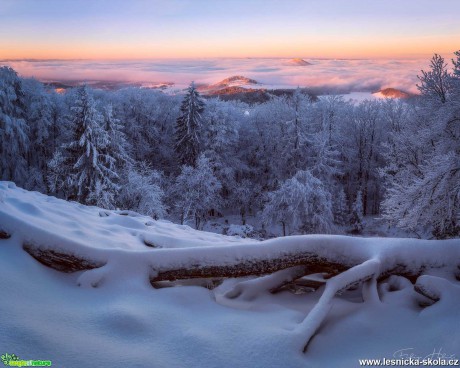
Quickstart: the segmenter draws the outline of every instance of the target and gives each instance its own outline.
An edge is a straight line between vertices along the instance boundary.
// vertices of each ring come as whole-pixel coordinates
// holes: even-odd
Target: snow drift
[[[17,188],[13,183],[0,182],[0,283],[3,294],[0,304],[0,346],[24,359],[49,359],[56,365],[69,367],[86,366],[140,367],[189,366],[215,367],[320,366],[355,367],[362,358],[391,358],[403,354],[456,356],[459,352],[460,335],[456,327],[459,316],[460,287],[455,277],[460,261],[460,240],[426,241],[407,239],[373,239],[332,236],[297,236],[259,242],[207,233],[125,211],[109,211],[65,201]],[[69,273],[57,272],[37,262],[52,254],[90,260],[98,266]],[[222,283],[211,290],[196,286],[153,289],[152,281],[169,271],[167,279],[185,281],[173,285],[186,285],[185,279],[198,276],[219,277]],[[252,266],[244,278],[226,277],[224,271],[237,267],[247,267]],[[301,287],[301,281],[308,285],[315,277],[301,277],[317,269],[328,271],[315,276],[319,287]],[[292,261],[297,255],[306,267]],[[309,340],[307,353],[302,355],[302,349]],[[178,270],[194,271],[180,274]]]

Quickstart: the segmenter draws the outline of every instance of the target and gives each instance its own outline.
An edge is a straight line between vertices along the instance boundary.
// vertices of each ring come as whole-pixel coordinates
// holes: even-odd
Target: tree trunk
[[[157,265],[152,265],[152,272],[150,278],[151,283],[162,281],[172,281],[185,279],[204,278],[233,278],[251,276],[259,276],[273,273],[288,268],[299,266],[306,266],[310,274],[317,273],[338,274],[355,265],[354,263],[338,263],[310,252],[304,252],[288,253],[274,257],[261,255],[253,258],[248,253],[248,258],[236,259],[232,262],[223,262],[223,264],[205,265],[194,263],[183,266],[162,266],[160,261]],[[104,261],[90,259],[63,251],[42,248],[29,244],[24,244],[23,249],[35,259],[46,266],[62,272],[69,273],[77,271],[94,269],[105,265]],[[166,256],[174,249],[157,249],[158,256]],[[186,253],[192,253],[195,248],[183,249]],[[220,247],[219,249],[232,251],[226,247]],[[178,264],[182,257],[176,257]],[[190,254],[190,260],[196,257]]]
[[[162,281],[201,279],[215,279],[270,275],[263,280],[247,282],[239,285],[227,296],[234,298],[240,295],[250,299],[255,293],[255,287],[274,289],[303,275],[322,273],[329,276],[324,279],[325,289],[317,304],[297,329],[305,339],[299,349],[305,351],[309,343],[329,311],[336,293],[355,285],[372,280],[363,289],[363,300],[378,299],[377,282],[391,275],[403,276],[417,282],[415,290],[429,298],[434,302],[439,299],[442,292],[440,281],[426,278],[419,282],[417,278],[424,273],[441,268],[458,276],[460,260],[459,240],[432,241],[409,239],[379,239],[313,235],[315,236],[293,236],[246,244],[200,248],[167,249],[167,248],[132,251],[113,249],[91,249],[91,259],[77,255],[78,247],[54,248],[25,243],[23,249],[41,263],[56,270],[63,272],[88,271],[81,275],[85,280],[84,286],[97,287],[105,274],[117,271],[119,265],[126,261],[125,267],[136,268],[136,273],[144,266],[152,285]],[[121,252],[123,256],[112,259],[109,255]]]
[[[338,236],[292,236],[260,242],[227,246],[199,248],[184,248],[180,249],[154,248],[149,247],[150,251],[142,252],[143,258],[148,259],[151,269],[151,282],[199,278],[227,278],[264,275],[288,268],[299,266],[307,266],[309,274],[322,273],[336,275],[360,264],[371,258],[369,248],[372,238],[358,238]],[[407,251],[424,254],[417,262],[394,256],[399,252],[393,252],[387,259],[382,247],[382,254],[378,256],[383,264],[378,276],[380,280],[391,275],[398,275],[414,280],[423,273],[431,269],[445,267],[458,271],[457,266],[460,262],[460,247],[455,240],[436,241],[436,245],[431,241],[408,239],[397,239],[391,248],[400,248],[402,254]],[[75,250],[52,248],[25,243],[23,249],[41,263],[51,268],[64,272],[72,272],[100,267],[109,261],[106,257],[107,251],[91,259],[75,254]],[[442,243],[452,252],[451,246],[455,244],[456,258],[443,256]],[[134,251],[126,257],[141,253]],[[386,240],[391,244],[391,239]],[[116,252],[116,248],[110,250]],[[419,247],[414,245],[420,243]]]

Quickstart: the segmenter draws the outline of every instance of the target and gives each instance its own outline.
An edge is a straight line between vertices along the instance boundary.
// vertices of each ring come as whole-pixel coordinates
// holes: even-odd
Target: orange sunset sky
[[[304,0],[253,0],[215,1],[207,0],[181,1],[111,0],[1,0],[0,5],[0,59],[124,59],[234,57],[266,57],[367,58],[408,58],[429,56],[435,52],[448,55],[460,47],[460,23],[457,18],[460,13],[460,0],[429,1],[425,0],[382,0],[378,1],[360,0]]]

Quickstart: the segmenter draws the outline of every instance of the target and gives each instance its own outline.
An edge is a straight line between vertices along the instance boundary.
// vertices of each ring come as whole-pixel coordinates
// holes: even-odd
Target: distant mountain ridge
[[[240,85],[255,85],[259,84],[256,80],[239,75],[235,75],[237,76],[232,76],[225,79],[215,84],[215,86],[221,86]]]
[[[305,66],[314,65],[310,63],[301,58],[294,58],[290,60],[285,64],[289,65],[298,66]]]
[[[413,94],[394,88],[385,88],[373,93],[373,95],[378,96],[376,97],[390,98],[405,99],[409,98],[413,96]]]
[[[202,95],[207,98],[218,97],[223,100],[237,100],[248,103],[260,103],[265,102],[274,96],[292,95],[296,89],[292,88],[270,88],[254,79],[249,78],[241,75],[236,75],[224,79],[214,84],[206,85],[207,84],[198,85],[197,88]],[[301,90],[313,101],[317,99],[317,95],[311,91],[304,88]]]
[[[258,81],[241,75],[236,75],[224,79],[214,84],[206,85],[207,84],[198,85],[197,88],[199,92],[206,96],[213,96],[230,95],[250,93],[258,92],[259,93],[265,91],[262,87],[257,88],[260,85]],[[255,86],[256,88],[250,88]]]
[[[295,89],[287,87],[278,87],[271,85],[267,85],[256,80],[242,75],[233,75],[215,83],[209,84],[200,83],[195,85],[199,92],[205,97],[218,97],[225,100],[238,100],[251,103],[263,102],[269,100],[272,96],[291,95]],[[128,82],[112,81],[99,81],[95,80],[91,81],[67,80],[69,81],[62,81],[44,82],[47,87],[59,93],[64,93],[69,89],[87,83],[91,88],[106,90],[117,90],[131,87],[161,90],[167,93],[180,93],[181,89],[178,85],[174,91],[175,84],[171,82],[157,83]],[[377,89],[370,93],[376,98],[383,98],[406,99],[413,97],[414,94],[400,89],[388,87],[390,88]],[[302,90],[314,100],[320,95],[327,94],[340,94],[340,90],[332,92],[318,88],[302,88]],[[302,64],[303,59],[292,59],[291,61]]]

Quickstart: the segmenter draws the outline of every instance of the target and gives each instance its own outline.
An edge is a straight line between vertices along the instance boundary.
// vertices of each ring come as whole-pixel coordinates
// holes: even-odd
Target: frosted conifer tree
[[[175,142],[175,150],[179,160],[180,164],[195,167],[200,151],[200,139],[199,134],[201,123],[201,115],[204,110],[204,103],[195,87],[194,83],[192,82],[182,102],[180,110],[180,114],[176,121]]]
[[[6,67],[1,67],[0,70],[0,180],[11,180],[21,185],[25,182],[27,167],[27,155],[29,147],[28,128],[25,121],[25,108],[24,93],[21,80],[13,69]]]
[[[72,122],[74,129],[72,140],[66,147],[66,156],[65,165],[70,172],[66,183],[69,191],[68,197],[83,203],[94,204],[109,208],[113,206],[113,197],[118,187],[113,181],[118,177],[114,170],[115,160],[107,151],[107,147],[110,145],[109,136],[102,126],[102,116],[96,108],[95,102],[87,86],[83,86],[77,90],[77,98],[72,109]]]
[[[132,163],[131,159],[128,152],[128,144],[125,135],[122,130],[122,126],[119,119],[116,118],[113,113],[113,108],[111,103],[110,103],[103,107],[103,128],[106,132],[108,136],[108,140],[105,149],[109,156],[115,160],[114,165],[117,174],[120,174],[126,167]]]
[[[45,182],[48,169],[47,163],[51,158],[53,154],[53,146],[50,132],[53,128],[52,115],[52,94],[46,91],[43,84],[33,79],[25,79],[23,85],[25,94],[26,114],[26,120],[29,128],[28,133],[30,144],[30,148],[27,157],[28,173],[25,187],[30,190],[37,190],[42,191],[46,190],[46,186]]]

